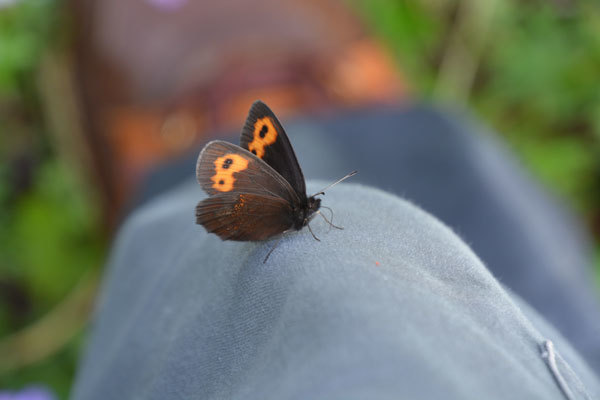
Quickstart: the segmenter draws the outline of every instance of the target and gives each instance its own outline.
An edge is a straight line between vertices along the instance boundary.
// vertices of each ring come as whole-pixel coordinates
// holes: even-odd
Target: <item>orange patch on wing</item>
[[[234,215],[238,215],[242,213],[246,205],[246,196],[245,196],[242,194],[240,194],[238,200],[234,206],[233,213]]]
[[[258,157],[262,159],[265,153],[265,147],[266,147],[276,142],[277,136],[277,132],[270,117],[258,118],[254,126],[253,139],[248,145],[248,149]]]
[[[249,161],[243,157],[237,154],[227,154],[216,159],[214,163],[216,173],[210,179],[215,183],[211,186],[217,190],[223,192],[231,191],[234,187],[235,179],[233,176],[234,173],[247,169]]]

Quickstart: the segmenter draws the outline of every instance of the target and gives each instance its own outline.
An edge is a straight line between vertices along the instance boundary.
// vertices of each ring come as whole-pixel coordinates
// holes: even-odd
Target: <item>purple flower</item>
[[[17,392],[0,391],[0,400],[56,400],[56,397],[48,390],[42,387],[36,386],[32,386]]]
[[[164,11],[175,11],[177,10],[186,4],[188,0],[147,0],[148,3]]]

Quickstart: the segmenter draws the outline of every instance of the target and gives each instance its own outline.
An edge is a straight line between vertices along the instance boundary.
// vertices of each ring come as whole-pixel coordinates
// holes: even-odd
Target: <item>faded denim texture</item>
[[[265,265],[261,262],[272,244],[223,242],[193,223],[194,205],[206,195],[191,181],[151,201],[131,216],[116,240],[88,348],[73,393],[73,399],[309,399],[485,398],[565,399],[543,355],[542,344],[549,339],[557,350],[557,368],[573,398],[597,398],[600,394],[599,379],[566,339],[543,319],[550,319],[580,349],[591,349],[584,355],[591,364],[598,360],[596,302],[586,278],[585,240],[578,237],[576,223],[524,177],[493,139],[476,137],[447,118],[419,108],[405,113],[379,111],[315,123],[299,122],[286,127],[307,177],[335,178],[357,167],[361,181],[404,195],[422,208],[392,194],[347,182],[328,191],[322,202],[335,210],[335,223],[345,226],[344,231],[332,230],[318,217],[311,225],[322,241],[316,243],[307,229],[285,237]],[[308,192],[315,192],[329,181],[310,182]],[[423,209],[436,215],[458,232],[461,237]]]

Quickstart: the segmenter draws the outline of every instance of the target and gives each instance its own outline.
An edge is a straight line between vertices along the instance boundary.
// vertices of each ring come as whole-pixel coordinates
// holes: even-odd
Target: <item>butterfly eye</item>
[[[268,126],[264,124],[259,133],[259,136],[262,138],[264,138],[269,130]]]
[[[272,121],[269,117],[258,118],[254,126],[253,139],[248,145],[249,150],[258,157],[262,159],[265,154],[265,148],[276,142],[277,138],[277,131],[276,131]]]
[[[233,162],[234,161],[230,158],[227,158],[224,162],[222,166],[223,169],[228,169]]]
[[[234,176],[235,173],[245,170],[248,166],[248,161],[239,155],[235,154],[225,154],[227,155],[217,158],[214,163],[215,167],[215,173],[210,179],[215,183],[211,186],[217,190],[223,192],[227,192],[233,190],[236,179]]]

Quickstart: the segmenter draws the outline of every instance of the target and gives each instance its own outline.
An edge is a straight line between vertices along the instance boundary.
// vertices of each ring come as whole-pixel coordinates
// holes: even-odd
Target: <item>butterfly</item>
[[[224,240],[243,241],[260,241],[307,226],[315,239],[319,241],[310,228],[309,222],[318,213],[332,226],[341,230],[320,213],[321,199],[315,198],[323,193],[327,189],[358,172],[354,171],[312,196],[307,196],[304,177],[291,144],[281,124],[267,105],[260,101],[255,101],[251,107],[241,134],[240,146],[219,140],[209,142],[202,150],[197,160],[196,171],[197,180],[209,196],[196,206],[196,223],[202,225],[210,233],[214,233]],[[278,243],[278,241],[265,258],[264,263]]]

